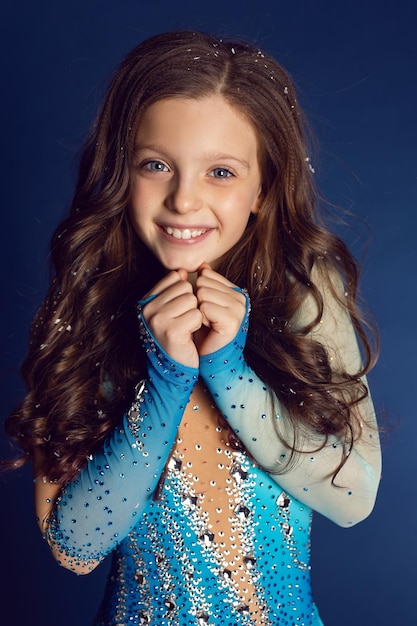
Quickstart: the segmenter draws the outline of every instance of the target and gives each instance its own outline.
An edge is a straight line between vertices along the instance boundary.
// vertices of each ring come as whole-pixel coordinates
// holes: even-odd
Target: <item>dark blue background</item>
[[[378,322],[383,341],[379,364],[370,377],[376,408],[400,424],[384,438],[384,471],[377,504],[372,517],[353,529],[342,530],[316,514],[313,529],[312,555],[314,593],[326,626],[400,626],[417,623],[414,611],[417,554],[416,455],[417,428],[413,401],[416,385],[416,275],[417,125],[417,35],[413,3],[405,2],[269,1],[204,2],[79,0],[3,1],[1,16],[1,237],[2,302],[1,311],[1,415],[5,416],[23,392],[17,371],[26,349],[29,323],[45,289],[47,246],[51,232],[66,210],[74,180],[76,152],[91,121],[111,70],[126,52],[143,38],[161,31],[185,27],[249,37],[273,55],[291,72],[301,90],[301,98],[321,142],[320,160],[314,164],[326,197],[356,212],[369,225],[369,245],[364,265],[363,290]],[[30,470],[0,479],[1,573],[0,623],[5,626],[88,626],[102,594],[107,563],[88,577],[76,577],[55,565],[37,529],[32,506]],[[8,450],[3,439],[0,451]]]

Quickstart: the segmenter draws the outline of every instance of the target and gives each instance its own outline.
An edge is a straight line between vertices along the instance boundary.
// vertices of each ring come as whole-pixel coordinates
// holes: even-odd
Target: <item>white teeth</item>
[[[205,229],[201,230],[196,230],[184,229],[182,230],[177,228],[173,228],[168,226],[169,227],[164,227],[165,232],[170,235],[177,239],[185,239],[183,240],[194,238],[199,236],[203,234],[206,230]]]

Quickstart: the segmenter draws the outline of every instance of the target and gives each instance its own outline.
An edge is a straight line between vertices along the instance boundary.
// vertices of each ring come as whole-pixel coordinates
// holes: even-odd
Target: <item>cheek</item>
[[[149,181],[140,180],[133,183],[131,190],[129,204],[129,210],[132,222],[141,224],[145,224],[147,221],[152,219],[163,201],[159,187],[148,183]]]
[[[146,219],[147,213],[149,213],[148,203],[149,196],[146,192],[146,187],[138,183],[134,183],[132,186],[128,207],[128,213],[132,224],[142,224]]]
[[[241,192],[235,199],[234,205],[236,213],[236,217],[240,216],[242,221],[249,219],[250,214],[258,212],[259,206],[259,202],[260,192],[258,187],[252,187],[249,189],[247,189]]]
[[[136,207],[135,206],[132,196],[127,209],[127,217],[133,230],[140,239],[143,239],[143,233],[141,216]]]

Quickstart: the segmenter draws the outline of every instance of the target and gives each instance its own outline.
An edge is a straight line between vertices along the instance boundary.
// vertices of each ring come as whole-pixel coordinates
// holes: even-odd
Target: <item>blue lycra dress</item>
[[[226,450],[217,456],[229,485],[229,522],[221,525],[220,538],[214,524],[208,524],[203,513],[205,495],[190,475],[189,468],[175,453],[171,456],[163,490],[158,501],[150,500],[137,525],[115,550],[105,598],[96,625],[105,626],[116,624],[149,624],[165,626],[218,625],[317,625],[321,622],[311,596],[310,579],[310,509],[281,490],[268,474],[256,467],[244,453]],[[239,546],[232,566],[224,551],[231,535]],[[252,594],[239,593],[244,587],[255,590]],[[238,584],[241,577],[245,585]]]
[[[243,352],[249,311],[235,340],[217,353],[201,358],[199,369],[187,368],[172,360],[155,342],[142,317],[142,341],[148,357],[148,378],[138,386],[136,399],[120,424],[75,480],[67,486],[58,499],[47,533],[48,542],[76,565],[92,566],[112,551],[112,563],[104,598],[94,626],[121,626],[145,624],[156,626],[220,625],[227,626],[318,626],[322,623],[311,595],[310,574],[310,543],[311,509],[281,489],[278,479],[262,469],[256,461],[256,447],[265,448],[270,444],[281,450],[277,464],[287,455],[277,443],[258,436],[267,417],[269,391],[244,361]],[[245,441],[245,448],[229,437],[232,432]],[[249,436],[253,445],[250,453],[246,444]],[[273,418],[278,421],[282,418],[276,411]]]

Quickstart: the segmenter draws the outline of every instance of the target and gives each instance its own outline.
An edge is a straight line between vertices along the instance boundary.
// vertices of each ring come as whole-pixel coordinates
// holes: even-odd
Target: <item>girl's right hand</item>
[[[202,325],[202,315],[198,308],[198,302],[185,270],[181,269],[177,271],[172,271],[156,284],[146,297],[155,296],[152,300],[145,304],[142,310],[143,317],[155,340],[172,359],[188,367],[199,368],[199,356],[193,338],[193,333],[200,329]]]

